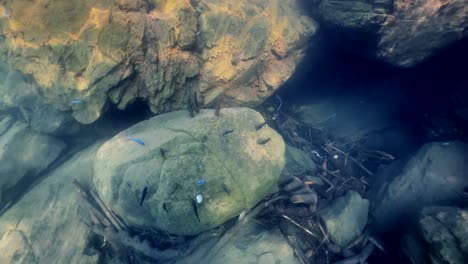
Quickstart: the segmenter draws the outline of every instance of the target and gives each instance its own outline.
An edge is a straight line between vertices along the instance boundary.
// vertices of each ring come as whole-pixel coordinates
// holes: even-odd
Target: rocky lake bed
[[[462,0],[394,1],[257,0],[253,1],[177,0],[82,1],[81,5],[65,0],[44,1],[0,0],[0,122],[0,263],[149,263],[271,263],[280,264],[435,263],[468,263],[468,82],[463,70],[467,68],[466,39],[468,28],[468,6]]]

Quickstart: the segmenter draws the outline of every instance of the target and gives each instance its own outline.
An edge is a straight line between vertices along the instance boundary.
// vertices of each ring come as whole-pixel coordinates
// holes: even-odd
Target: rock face
[[[297,148],[287,145],[286,146],[286,164],[285,169],[288,173],[293,174],[297,174],[295,175],[301,174],[307,171],[311,174],[314,175],[318,169],[317,169],[315,164],[313,160],[303,151]]]
[[[468,177],[466,177],[466,171],[468,171],[468,145],[457,141],[446,143],[432,143],[424,145],[406,164],[400,164],[396,163],[394,167],[389,167],[383,174],[376,177],[381,180],[371,187],[371,213],[374,217],[376,226],[383,231],[392,229],[397,224],[404,219],[407,224],[411,218],[416,222],[417,214],[418,210],[424,206],[437,205],[449,205],[459,201],[463,194],[463,190],[468,184]]]
[[[72,183],[73,178],[81,182],[90,181],[93,173],[92,167],[95,154],[100,145],[99,143],[77,154],[69,161],[49,175],[38,185],[29,192],[10,209],[0,216],[0,263],[98,263],[97,255],[93,256],[83,255],[86,244],[86,233],[89,227],[85,224],[88,219],[88,209],[82,209],[77,202],[80,196]]]
[[[364,229],[367,223],[369,205],[369,201],[361,198],[359,194],[353,191],[349,191],[346,195],[338,198],[328,207],[321,212],[320,215],[326,226],[328,232],[333,242],[342,247],[345,247],[359,236]]]
[[[56,159],[65,147],[65,143],[52,137],[40,134],[31,130],[28,125],[20,121],[16,120],[10,115],[0,116],[0,203],[2,196],[2,192],[9,190],[17,185],[20,180],[26,177],[33,177],[37,175]]]
[[[429,245],[429,260],[434,264],[444,263],[459,264],[468,263],[468,211],[462,209],[450,207],[429,207],[424,209],[421,213],[419,221],[419,230],[424,239]]]
[[[94,168],[95,174],[94,182],[97,193],[129,225],[157,228],[174,234],[193,235],[216,226],[237,215],[245,208],[252,208],[260,199],[276,190],[277,181],[285,164],[285,145],[280,135],[266,125],[256,131],[256,127],[264,122],[262,116],[253,110],[245,108],[223,108],[217,118],[212,110],[203,110],[192,119],[186,110],[160,115],[138,124],[124,131],[104,144],[98,151]],[[193,203],[198,194],[202,194],[203,200],[196,211]],[[139,144],[131,139],[144,141],[144,145]],[[140,207],[144,191],[146,195]]]
[[[196,254],[182,261],[175,262],[177,264],[184,264],[199,263],[216,264],[220,263],[227,264],[248,263],[265,264],[275,263],[276,264],[300,264],[299,260],[295,257],[293,249],[283,237],[278,229],[265,229],[254,222],[250,222],[231,237],[229,241],[215,253],[210,252],[211,256],[208,260],[205,255]]]
[[[0,99],[0,103],[34,112],[35,107],[46,109],[44,113],[69,111],[76,120],[86,124],[94,121],[102,114],[108,101],[122,109],[138,98],[146,102],[155,114],[183,108],[187,98],[197,92],[201,104],[211,104],[214,100],[223,99],[223,104],[236,105],[259,104],[290,76],[303,56],[303,50],[316,29],[315,23],[303,14],[296,1],[260,0],[254,2],[242,0],[235,3],[215,0],[197,1],[176,0],[172,1],[152,0],[83,1],[78,6],[74,1],[58,0],[51,2],[32,2],[25,0],[7,0],[0,3],[0,11],[4,14],[0,20],[0,59],[27,79],[27,87],[17,87],[14,81],[4,84],[4,90],[19,94],[35,94],[37,106],[25,101]],[[39,116],[35,122],[41,122]]]
[[[465,0],[381,0],[377,1],[357,0],[321,0],[320,3],[322,19],[329,23],[349,30],[365,32],[376,39],[375,56],[395,65],[403,67],[412,67],[435,53],[436,51],[468,36],[468,7]]]

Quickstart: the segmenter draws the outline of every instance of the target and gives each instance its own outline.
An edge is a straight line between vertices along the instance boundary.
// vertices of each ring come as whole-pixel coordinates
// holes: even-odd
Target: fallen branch
[[[304,227],[289,217],[285,215],[281,215],[281,216],[289,221],[306,232],[307,233],[312,236],[316,239],[318,240],[319,238],[318,236],[308,229]]]

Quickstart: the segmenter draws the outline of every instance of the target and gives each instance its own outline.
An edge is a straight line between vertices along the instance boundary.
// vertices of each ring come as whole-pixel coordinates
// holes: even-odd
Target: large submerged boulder
[[[262,116],[255,111],[247,108],[223,108],[217,117],[214,110],[203,110],[192,119],[186,110],[163,114],[142,122],[122,132],[104,144],[97,153],[94,169],[94,185],[98,194],[128,225],[150,228],[155,228],[179,235],[194,235],[214,227],[239,214],[245,209],[249,210],[263,198],[276,190],[277,181],[285,165],[285,144],[280,135],[265,124]],[[195,201],[198,195],[202,195],[203,201]]]
[[[428,255],[430,262],[435,264],[442,263],[447,263],[460,264],[468,262],[468,210],[454,207],[428,207],[423,209],[419,217],[418,227],[420,233],[429,246]]]
[[[356,35],[356,32],[362,32],[375,42],[370,44],[375,46],[374,55],[389,63],[403,67],[411,67],[431,56],[439,50],[468,36],[468,8],[465,0],[383,0],[376,1],[360,0],[319,0],[319,12],[325,22],[343,29],[352,31],[351,35]],[[364,40],[360,37],[359,41]]]
[[[15,82],[4,83],[3,90],[9,92],[0,98],[0,106],[4,103],[13,108],[21,108],[34,114],[39,100],[44,110],[41,116],[30,115],[37,123],[54,110],[65,115],[57,119],[73,116],[80,123],[88,124],[100,117],[109,102],[122,109],[137,99],[146,102],[155,114],[184,108],[187,98],[197,91],[200,103],[206,105],[222,99],[224,105],[251,105],[260,103],[290,77],[302,57],[309,39],[316,32],[316,24],[304,14],[296,1],[262,0],[253,1],[241,0],[235,2],[214,0],[198,1],[174,0],[169,1],[105,0],[75,2],[66,0],[32,2],[25,0],[8,0],[0,2],[0,60],[19,72],[27,79],[27,86],[17,87]],[[31,105],[30,101],[18,100],[9,94],[33,94],[41,98]]]
[[[26,178],[30,181],[49,166],[60,154],[66,146],[64,142],[58,139],[35,132],[25,123],[16,119],[10,115],[0,116],[0,204],[2,204],[2,193],[9,191],[16,187],[21,188],[25,186],[17,186],[20,181]]]
[[[92,167],[96,151],[102,142],[97,143],[78,153],[72,157],[66,162],[44,178],[40,183],[28,192],[8,210],[0,216],[0,263],[89,263],[101,263],[98,255],[88,255],[84,253],[87,246],[88,218],[89,213],[86,207],[83,209],[80,203],[80,196],[72,182],[75,178],[80,182],[90,182],[93,174]]]
[[[390,230],[403,221],[407,224],[416,224],[418,211],[424,206],[447,205],[455,205],[463,201],[464,189],[468,184],[468,178],[465,174],[468,170],[468,144],[456,141],[451,142],[437,142],[426,144],[407,161],[397,162],[383,170],[370,190],[371,199],[371,213],[374,218],[376,227],[384,231]]]

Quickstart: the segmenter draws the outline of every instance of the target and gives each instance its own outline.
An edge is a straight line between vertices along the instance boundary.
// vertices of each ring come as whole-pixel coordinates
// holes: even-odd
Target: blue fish
[[[200,187],[201,186],[205,185],[206,181],[206,180],[202,178],[203,179],[198,180],[197,183]]]
[[[72,106],[73,105],[82,104],[83,102],[84,101],[79,99],[75,99],[71,101]]]
[[[145,145],[145,143],[141,140],[137,138],[131,137],[127,140],[131,140],[141,145]]]

